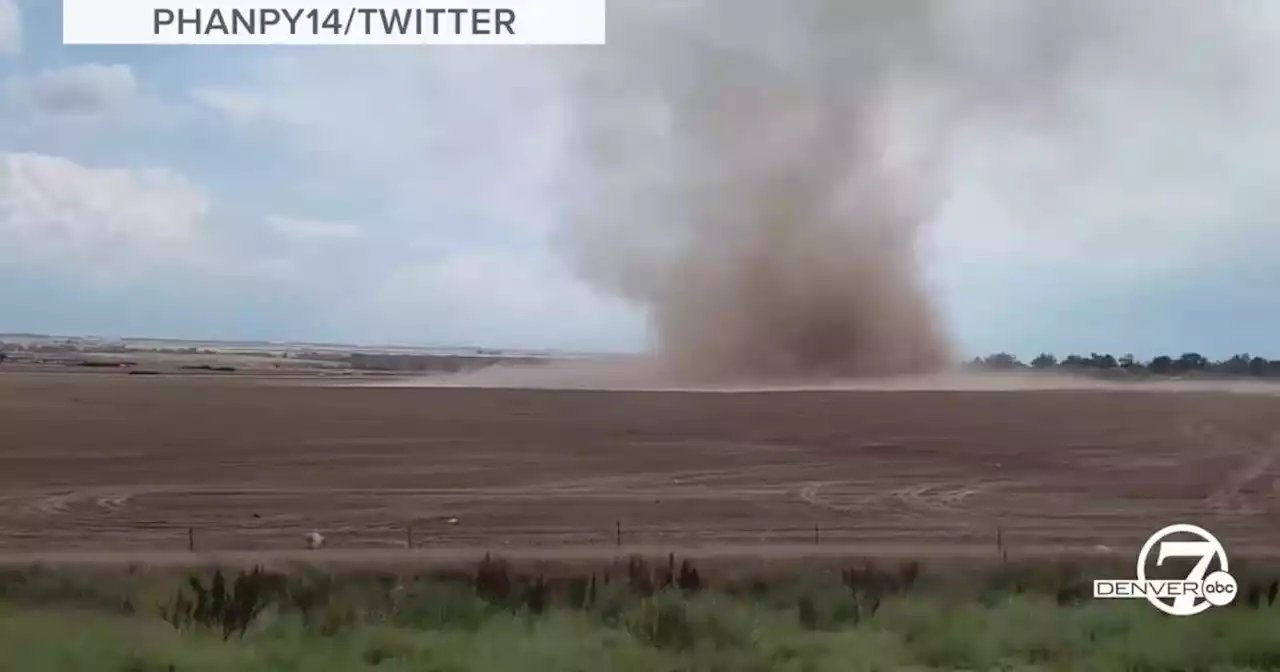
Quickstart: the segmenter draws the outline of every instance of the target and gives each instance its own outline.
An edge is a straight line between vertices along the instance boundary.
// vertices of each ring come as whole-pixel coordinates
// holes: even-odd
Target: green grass
[[[514,580],[508,592],[477,588],[474,578],[290,575],[242,636],[192,622],[177,629],[160,617],[160,606],[182,588],[186,577],[133,575],[126,577],[76,576],[43,570],[0,576],[0,670],[30,672],[347,671],[351,670],[492,671],[795,671],[1017,670],[1170,672],[1280,669],[1280,607],[1239,605],[1188,618],[1169,617],[1140,601],[1096,601],[1066,596],[1061,589],[1008,587],[1007,577],[964,594],[930,583],[849,589],[846,583],[812,578],[801,582],[704,587],[696,591],[635,585],[619,578],[584,591],[585,582],[555,584],[539,597]]]

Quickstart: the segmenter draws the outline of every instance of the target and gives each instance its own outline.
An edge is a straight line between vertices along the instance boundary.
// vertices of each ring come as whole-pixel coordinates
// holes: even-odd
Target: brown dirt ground
[[[590,559],[637,549],[709,556],[813,558],[846,554],[972,557],[993,554],[998,528],[1011,554],[1090,553],[1102,544],[1129,559],[1154,530],[1175,522],[1196,522],[1216,534],[1233,551],[1272,555],[1280,546],[1280,397],[1204,393],[1057,391],[832,391],[726,394],[299,386],[246,378],[0,372],[0,562],[155,559],[182,563],[192,527],[200,557],[318,557],[300,551],[303,533],[317,528],[329,539],[328,559],[357,562],[414,557],[456,558],[488,550],[517,556]],[[416,551],[406,552],[407,525],[412,522]]]

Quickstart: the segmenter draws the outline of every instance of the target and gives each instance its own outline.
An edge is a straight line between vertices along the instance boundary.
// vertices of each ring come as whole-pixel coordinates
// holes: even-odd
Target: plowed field
[[[186,553],[191,529],[199,551],[263,552],[300,548],[304,531],[320,530],[334,553],[401,553],[410,540],[427,554],[476,549],[566,556],[617,553],[617,547],[791,555],[884,551],[939,555],[989,553],[998,532],[1012,552],[1085,551],[1104,545],[1130,557],[1152,531],[1175,522],[1201,523],[1231,547],[1266,552],[1280,539],[1280,397],[1249,394],[1093,391],[849,391],[707,394],[703,393],[332,387],[282,384],[250,378],[0,373],[0,556]]]

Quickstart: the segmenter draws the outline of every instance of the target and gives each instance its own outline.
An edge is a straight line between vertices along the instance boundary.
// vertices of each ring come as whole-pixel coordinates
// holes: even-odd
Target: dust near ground
[[[1266,381],[1230,379],[1176,379],[1156,377],[1111,380],[1095,376],[1031,371],[1006,373],[978,372],[954,369],[925,374],[851,378],[825,377],[808,378],[766,377],[753,381],[750,377],[733,383],[679,383],[670,379],[660,361],[649,357],[637,356],[554,361],[536,366],[500,365],[462,374],[405,377],[373,381],[355,381],[353,385],[381,387],[505,388],[518,389],[732,393],[739,392],[860,391],[1023,391],[1078,390],[1126,392],[1214,392],[1280,395],[1280,384]]]
[[[1092,553],[1101,544],[1129,557],[1155,529],[1174,522],[1197,522],[1218,535],[1232,554],[1274,554],[1274,519],[1280,511],[1280,400],[1271,395],[1123,390],[831,390],[725,394],[627,391],[340,387],[250,378],[6,373],[0,376],[0,561],[108,562],[310,557],[357,564],[474,557],[486,551],[533,558],[593,559],[639,550],[725,558],[811,558],[860,556],[991,557],[998,528],[1014,554]],[[331,551],[305,556],[301,535],[314,528],[327,535]],[[194,529],[197,553],[187,554],[188,528]],[[405,550],[410,522],[417,550]]]

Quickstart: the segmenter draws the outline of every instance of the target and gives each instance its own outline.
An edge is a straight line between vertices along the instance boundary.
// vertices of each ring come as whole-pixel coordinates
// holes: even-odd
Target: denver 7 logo
[[[1187,524],[1176,524],[1165,527],[1149,537],[1138,556],[1135,580],[1095,580],[1093,595],[1097,598],[1146,598],[1153,606],[1170,615],[1187,616],[1197,614],[1215,606],[1225,606],[1234,600],[1236,593],[1236,581],[1228,572],[1228,560],[1222,545],[1213,535],[1198,526]],[[1164,566],[1166,560],[1172,558],[1192,558],[1197,560],[1185,579],[1148,579],[1146,570],[1152,549],[1158,549],[1154,566]],[[1197,540],[1164,540],[1173,535],[1193,535]],[[1219,568],[1208,572],[1215,559]]]

